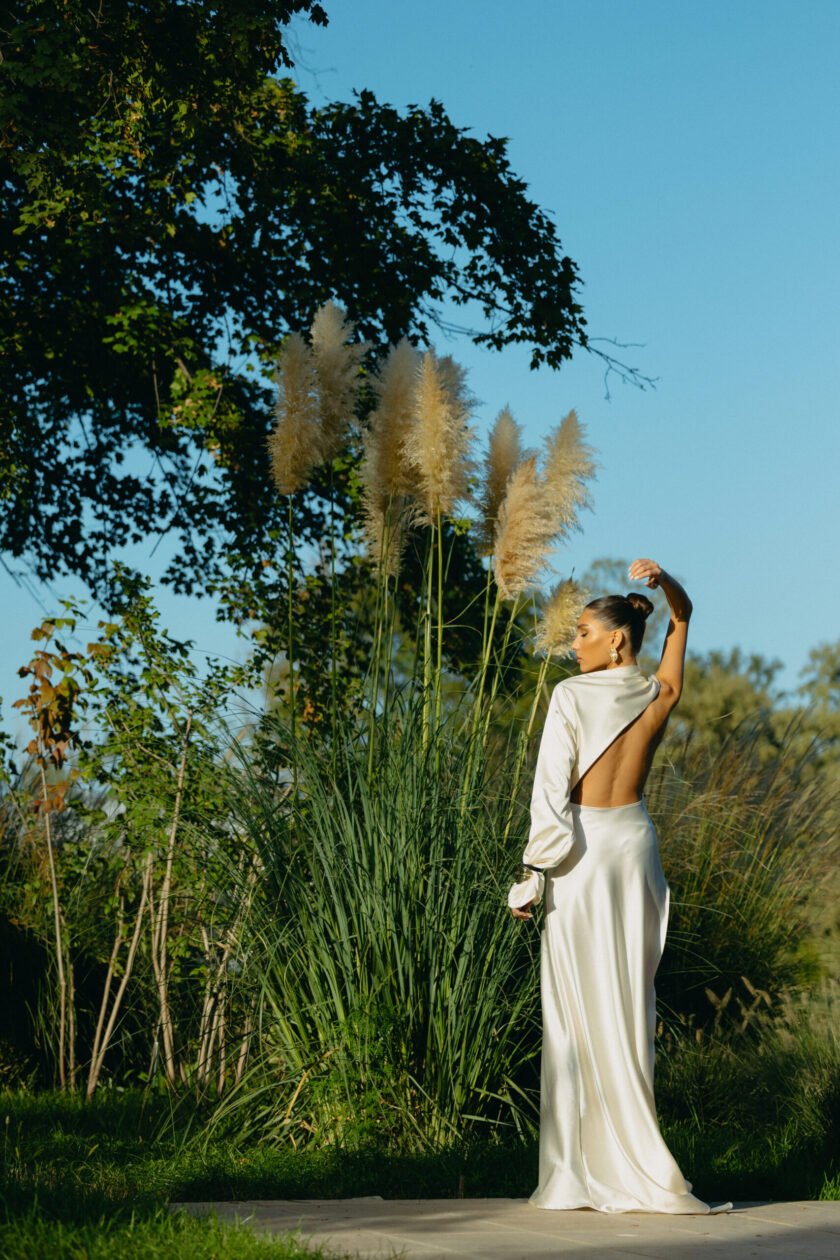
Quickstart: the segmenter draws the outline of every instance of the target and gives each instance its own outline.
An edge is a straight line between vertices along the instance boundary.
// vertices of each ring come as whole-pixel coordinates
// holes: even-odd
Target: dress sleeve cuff
[[[508,907],[512,909],[520,909],[533,902],[542,901],[545,879],[543,871],[531,871],[525,880],[513,885],[508,894]]]

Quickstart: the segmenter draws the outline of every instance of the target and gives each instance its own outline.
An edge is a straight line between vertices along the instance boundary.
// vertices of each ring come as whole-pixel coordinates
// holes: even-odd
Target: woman
[[[653,1094],[655,1011],[654,976],[662,954],[668,918],[669,891],[659,859],[657,836],[641,796],[654,753],[681,692],[691,602],[681,585],[652,560],[638,558],[629,567],[630,578],[664,590],[671,615],[657,675],[646,679],[636,661],[652,602],[642,594],[594,599],[583,611],[572,647],[582,673],[554,688],[541,741],[532,794],[530,835],[523,859],[527,877],[512,888],[507,901],[515,918],[525,919],[546,890],[541,969],[543,1023],[539,1184],[530,1201],[541,1208],[704,1213],[715,1211],[694,1196],[659,1133]]]

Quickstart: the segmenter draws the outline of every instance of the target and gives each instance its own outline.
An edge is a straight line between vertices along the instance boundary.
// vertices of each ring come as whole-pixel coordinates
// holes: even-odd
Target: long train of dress
[[[707,1213],[713,1209],[694,1196],[663,1139],[657,1121],[653,1092],[655,1013],[654,978],[665,943],[670,895],[661,864],[656,831],[643,801],[617,807],[603,808],[570,804],[575,839],[566,859],[547,874],[541,973],[543,1021],[539,1181],[530,1203],[546,1209],[592,1208],[614,1212],[640,1210],[673,1213]]]

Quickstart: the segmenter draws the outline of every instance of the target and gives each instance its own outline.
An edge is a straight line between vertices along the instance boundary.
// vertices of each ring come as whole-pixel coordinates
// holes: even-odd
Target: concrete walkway
[[[378,1197],[344,1200],[258,1201],[172,1205],[197,1214],[214,1212],[222,1219],[238,1219],[261,1231],[297,1234],[301,1239],[337,1253],[372,1260],[444,1260],[448,1257],[475,1260],[539,1260],[545,1257],[596,1260],[600,1256],[670,1260],[745,1260],[752,1257],[780,1260],[840,1260],[840,1202],[794,1202],[767,1204],[736,1204],[733,1212],[710,1216],[676,1216],[634,1213],[609,1215],[586,1210],[554,1212],[530,1207],[525,1200],[499,1199],[428,1200],[384,1200]]]

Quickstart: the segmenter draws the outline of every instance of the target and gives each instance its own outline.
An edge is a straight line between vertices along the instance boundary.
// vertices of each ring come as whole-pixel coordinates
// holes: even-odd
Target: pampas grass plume
[[[431,524],[441,515],[451,514],[459,500],[468,499],[470,476],[474,469],[471,453],[473,433],[468,423],[472,402],[467,392],[463,369],[448,356],[439,359],[430,349],[422,356],[417,377],[414,423],[406,435],[403,447],[407,461],[413,467],[419,511],[418,518],[422,523]]]
[[[507,405],[499,413],[490,432],[487,452],[484,460],[485,478],[480,504],[481,516],[477,531],[477,545],[479,554],[486,555],[493,551],[496,522],[510,477],[523,457],[521,442],[521,429]]]
[[[354,412],[361,360],[369,347],[367,343],[349,344],[354,332],[354,324],[346,319],[346,312],[332,301],[328,301],[316,312],[310,331],[310,335],[317,390],[319,419],[322,431],[321,446],[323,460],[332,460],[344,444]]]
[[[322,432],[318,422],[317,388],[312,351],[300,333],[291,333],[284,342],[278,360],[276,375],[278,395],[274,410],[275,424],[268,440],[272,476],[280,494],[292,494],[307,482],[314,466],[323,459]]]
[[[465,415],[469,412],[474,403],[467,386],[467,372],[451,355],[433,356],[444,388],[457,407],[462,407]]]
[[[588,598],[588,593],[572,579],[566,579],[557,585],[552,592],[543,610],[535,635],[534,647],[536,651],[542,651],[549,655],[568,655],[575,636],[580,613]]]
[[[554,509],[558,534],[567,534],[578,527],[578,511],[590,505],[587,483],[594,475],[597,467],[593,449],[586,443],[583,429],[575,411],[571,410],[559,425],[546,437],[545,448],[544,474],[547,490]]]
[[[410,494],[416,486],[416,477],[405,456],[404,445],[414,422],[416,386],[420,355],[405,337],[391,350],[373,383],[377,400],[364,441],[366,455],[365,482],[376,494],[385,498]]]
[[[495,534],[493,563],[496,580],[502,599],[513,599],[536,582],[537,576],[544,565],[556,531],[555,514],[543,480],[538,476],[536,455],[523,459],[509,479],[506,493],[499,510]]]
[[[420,354],[405,337],[389,353],[380,371],[372,381],[377,401],[363,438],[364,458],[360,472],[364,488],[365,533],[369,553],[373,559],[382,561],[387,572],[393,573],[400,553],[408,518],[408,500],[416,485],[416,474],[406,458],[405,441],[414,422],[417,378]]]

